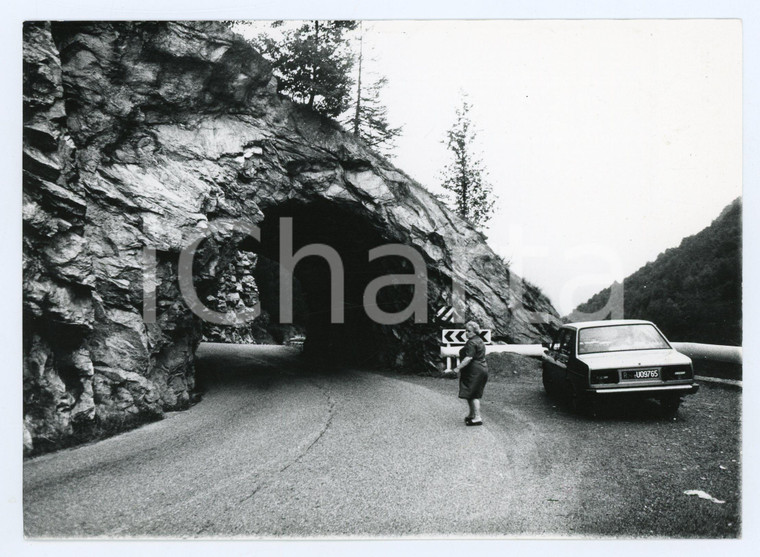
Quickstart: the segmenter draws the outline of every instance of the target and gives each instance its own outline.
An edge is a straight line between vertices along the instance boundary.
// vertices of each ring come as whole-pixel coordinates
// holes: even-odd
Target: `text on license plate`
[[[622,371],[622,377],[624,380],[649,379],[660,379],[660,369],[645,369],[643,370],[626,370]]]

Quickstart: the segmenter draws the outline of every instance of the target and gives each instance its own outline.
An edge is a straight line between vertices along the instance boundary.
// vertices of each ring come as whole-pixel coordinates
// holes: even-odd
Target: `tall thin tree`
[[[402,126],[395,127],[390,125],[387,114],[387,108],[380,99],[381,92],[388,82],[385,76],[377,77],[373,82],[366,79],[366,73],[364,42],[364,34],[365,30],[361,22],[359,22],[358,49],[356,60],[357,69],[356,80],[356,91],[350,116],[346,116],[342,122],[355,136],[359,137],[368,145],[378,150],[387,157],[392,157],[396,139],[402,132]]]
[[[361,21],[359,23],[359,47],[357,63],[358,67],[357,78],[357,89],[354,114],[353,123],[353,131],[354,135],[359,136],[361,118],[360,120],[361,111],[362,89],[363,50],[363,25]]]
[[[469,221],[478,228],[485,228],[492,215],[495,202],[495,195],[491,186],[487,181],[487,172],[481,159],[474,151],[477,135],[470,117],[471,106],[465,97],[456,112],[455,122],[446,134],[445,144],[453,159],[445,166],[441,174],[441,186],[450,193],[448,200],[459,216]]]

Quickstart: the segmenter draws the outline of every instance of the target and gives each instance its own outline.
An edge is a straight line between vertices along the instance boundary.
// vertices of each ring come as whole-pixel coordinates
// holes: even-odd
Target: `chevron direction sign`
[[[463,345],[467,342],[466,329],[442,329],[442,343],[449,345]],[[480,331],[479,335],[483,340],[485,344],[491,344],[491,329],[484,329]]]

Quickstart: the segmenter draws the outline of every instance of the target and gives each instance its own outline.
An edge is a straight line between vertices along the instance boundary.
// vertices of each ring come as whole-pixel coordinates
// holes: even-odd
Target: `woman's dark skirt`
[[[477,363],[473,362],[460,372],[459,393],[459,398],[466,399],[478,399],[482,398],[484,389],[488,379],[488,375],[487,368]]]

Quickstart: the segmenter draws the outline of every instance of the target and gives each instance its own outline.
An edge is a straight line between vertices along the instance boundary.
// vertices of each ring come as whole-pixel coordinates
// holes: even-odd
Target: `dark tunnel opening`
[[[367,313],[364,301],[365,288],[375,278],[390,274],[407,274],[413,272],[413,266],[407,259],[397,256],[384,257],[369,261],[370,250],[382,245],[401,242],[399,238],[392,238],[372,221],[372,216],[325,201],[287,202],[264,211],[265,218],[261,225],[261,243],[255,247],[252,240],[249,245],[266,260],[277,263],[277,278],[258,279],[262,303],[275,323],[286,324],[288,316],[280,313],[279,272],[282,272],[280,246],[285,231],[283,219],[292,219],[292,250],[286,244],[285,256],[296,255],[303,247],[323,244],[338,253],[342,268],[342,303],[333,296],[331,285],[333,280],[341,281],[340,268],[333,269],[324,257],[312,255],[297,260],[294,271],[295,292],[293,322],[306,328],[304,355],[310,359],[367,365],[393,365],[402,346],[392,326],[375,323]],[[397,312],[409,306],[414,294],[412,285],[399,284],[382,288],[377,294],[377,305],[383,312]],[[334,313],[336,305],[342,305],[342,323]]]
[[[405,373],[438,373],[438,325],[434,322],[431,307],[444,303],[447,293],[441,286],[446,280],[435,263],[378,214],[358,204],[318,199],[314,200],[291,200],[263,208],[264,218],[258,224],[260,241],[246,235],[225,233],[207,238],[202,244],[194,261],[194,276],[199,295],[209,309],[221,312],[241,309],[233,303],[219,304],[230,291],[229,270],[241,253],[255,260],[256,297],[263,314],[243,325],[219,326],[201,320],[203,341],[230,344],[276,344],[297,345],[303,337],[303,359],[327,369],[333,365],[391,369]],[[294,260],[292,320],[280,312],[281,235],[284,219],[290,222],[292,243],[285,241],[284,258]],[[331,287],[331,266],[324,257],[313,255],[302,257],[299,251],[323,244],[336,252],[342,268],[334,270],[342,280],[342,300],[334,298]],[[390,246],[394,253],[370,258],[372,249]],[[332,312],[336,303],[343,310],[342,322],[334,322]],[[378,311],[398,319],[391,323],[375,319]],[[224,330],[224,337],[210,338],[211,330]],[[232,285],[239,287],[241,280]]]

